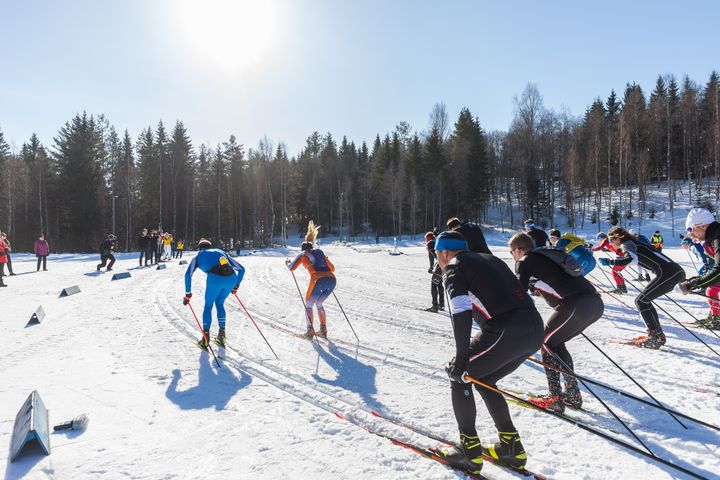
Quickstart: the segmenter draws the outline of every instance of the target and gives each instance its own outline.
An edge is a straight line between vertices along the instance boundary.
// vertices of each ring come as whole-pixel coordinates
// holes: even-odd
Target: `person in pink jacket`
[[[42,261],[43,269],[45,271],[47,271],[46,264],[46,260],[49,253],[49,247],[48,242],[44,239],[44,235],[40,234],[34,245],[34,251],[37,257],[37,270],[38,272]]]

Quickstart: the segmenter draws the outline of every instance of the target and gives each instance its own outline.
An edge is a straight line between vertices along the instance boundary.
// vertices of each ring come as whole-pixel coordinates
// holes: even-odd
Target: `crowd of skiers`
[[[618,226],[597,235],[600,244],[596,247],[571,233],[562,234],[555,228],[546,233],[527,220],[524,224],[525,230],[511,237],[507,245],[515,262],[515,273],[488,250],[480,227],[451,217],[447,224],[448,230],[441,233],[435,230],[426,234],[426,246],[430,260],[432,312],[444,307],[441,299],[447,294],[456,349],[455,357],[444,367],[451,381],[451,400],[460,435],[460,443],[440,454],[448,464],[475,474],[480,474],[484,455],[516,469],[523,469],[527,459],[519,434],[513,423],[505,400],[496,389],[497,382],[515,370],[528,357],[540,349],[549,393],[528,399],[534,405],[561,413],[567,408],[579,409],[582,405],[582,398],[574,372],[575,366],[566,344],[603,316],[604,303],[596,286],[585,277],[598,266],[611,268],[617,287],[611,294],[628,293],[621,272],[624,268],[637,268],[638,281],[648,281],[634,301],[648,333],[624,343],[644,348],[659,349],[666,341],[653,300],[673,290],[685,294],[702,289],[708,298],[712,314],[699,325],[719,329],[720,297],[720,225],[709,210],[694,208],[686,218],[687,237],[682,238],[684,248],[694,250],[702,261],[699,274],[688,279],[682,267],[661,252],[664,240],[659,230],[649,239]],[[473,386],[483,400],[498,431],[499,442],[489,445],[481,445],[475,426],[476,409],[473,397]],[[553,312],[543,322],[529,294],[543,298]],[[472,322],[480,326],[480,332],[472,336]],[[596,261],[592,251],[605,253]],[[435,279],[442,274],[444,290]]]

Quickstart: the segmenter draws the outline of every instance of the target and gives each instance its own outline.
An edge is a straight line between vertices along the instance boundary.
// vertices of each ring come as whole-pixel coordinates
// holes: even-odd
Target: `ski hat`
[[[440,234],[440,229],[438,227],[434,227],[432,231],[433,235],[435,235],[436,236]]]
[[[562,235],[560,231],[556,229],[551,229],[549,233],[549,236],[552,237],[560,238]]]
[[[455,231],[444,231],[436,238],[435,251],[444,251],[448,250],[452,251],[459,250],[468,250],[467,243],[463,235]]]
[[[603,232],[598,232],[596,236],[596,239],[599,240],[607,238],[607,234],[606,234]]]
[[[201,238],[198,242],[197,246],[199,250],[200,249],[203,249],[210,248],[212,245],[210,241],[204,238]]]
[[[435,238],[435,234],[432,233],[434,232],[427,232],[425,235],[425,241],[426,243]]]
[[[708,210],[704,208],[694,208],[688,213],[685,224],[688,231],[692,231],[692,228],[696,226],[709,224],[714,222],[715,218],[713,214]]]

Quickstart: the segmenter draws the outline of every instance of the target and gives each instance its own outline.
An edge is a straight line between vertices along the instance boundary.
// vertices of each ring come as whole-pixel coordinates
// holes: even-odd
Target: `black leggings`
[[[484,324],[480,332],[471,340],[469,354],[468,375],[495,388],[497,382],[517,369],[528,357],[539,349],[543,339],[543,324],[539,313],[534,310],[515,310],[494,318]],[[451,381],[451,396],[453,408],[460,433],[469,436],[477,436],[475,425],[476,415],[476,407],[471,384],[461,383]],[[491,416],[498,431],[505,432],[515,431],[506,402],[502,395],[479,385],[474,385],[481,396]]]
[[[106,265],[107,264],[107,269],[111,269],[115,262],[115,258],[112,254],[104,255],[101,254],[101,263],[96,267],[99,269],[105,267]],[[108,265],[107,262],[109,259],[110,261]]]
[[[438,266],[433,274],[431,280],[431,287],[432,305],[436,307],[439,305],[444,308],[445,301],[444,294],[445,296],[444,288],[442,284],[442,273]]]
[[[589,326],[600,318],[604,311],[604,304],[600,296],[594,292],[589,294],[576,295],[562,300],[548,320],[545,328],[544,345],[542,353],[543,362],[553,367],[573,370],[573,360],[564,343],[580,334]],[[548,383],[548,387],[551,395],[559,395],[563,392],[560,383],[560,373],[555,369],[544,367]],[[572,376],[564,376],[565,391],[578,391],[577,379]],[[559,357],[562,363],[557,360],[553,353]]]
[[[38,255],[37,258],[37,271],[41,270],[40,269],[41,264],[42,262],[43,270],[46,270],[46,263],[47,255]]]
[[[636,305],[642,318],[646,325],[649,333],[661,333],[662,329],[660,325],[658,314],[652,302],[655,299],[673,290],[675,285],[685,280],[686,276],[684,270],[678,264],[672,264],[672,266],[665,267],[660,272],[646,287],[635,300]]]

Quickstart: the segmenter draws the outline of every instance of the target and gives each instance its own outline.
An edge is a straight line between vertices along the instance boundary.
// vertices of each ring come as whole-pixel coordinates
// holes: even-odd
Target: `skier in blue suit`
[[[220,249],[213,248],[210,241],[203,238],[198,243],[199,252],[192,260],[188,266],[185,276],[185,296],[183,300],[184,305],[188,305],[192,296],[191,290],[192,276],[194,272],[198,268],[207,274],[205,297],[205,303],[203,311],[203,336],[198,343],[203,349],[208,347],[209,331],[212,321],[212,308],[214,304],[217,311],[219,330],[217,337],[217,342],[224,347],[226,336],[225,332],[226,312],[224,306],[225,300],[231,293],[235,294],[244,275],[245,270],[239,263]]]

